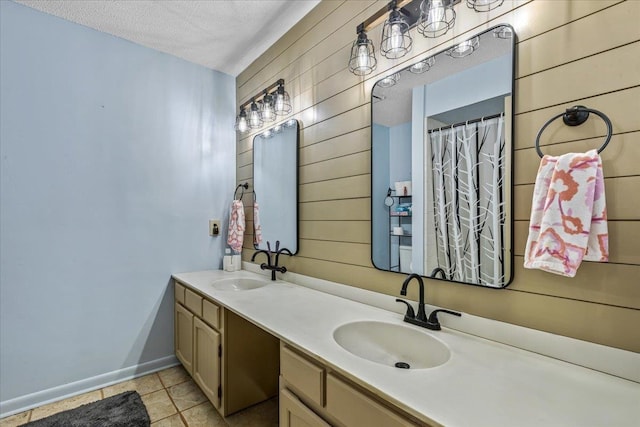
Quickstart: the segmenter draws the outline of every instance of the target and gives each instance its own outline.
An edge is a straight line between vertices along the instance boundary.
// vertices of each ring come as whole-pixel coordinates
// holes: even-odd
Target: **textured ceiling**
[[[50,14],[187,60],[231,75],[236,76],[264,52],[317,4],[319,0],[101,0],[13,0],[19,3]]]

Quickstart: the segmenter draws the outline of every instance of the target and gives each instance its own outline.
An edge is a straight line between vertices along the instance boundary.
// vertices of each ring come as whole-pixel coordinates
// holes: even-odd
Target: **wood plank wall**
[[[507,289],[498,290],[426,280],[427,302],[465,312],[640,353],[640,121],[640,1],[630,0],[507,0],[501,7],[488,13],[477,13],[461,5],[456,6],[458,17],[453,32],[433,41],[414,32],[414,49],[407,57],[392,61],[378,56],[378,69],[364,79],[351,74],[346,67],[357,24],[383,6],[385,1],[324,1],[236,78],[238,105],[278,78],[284,78],[293,103],[292,116],[301,122],[299,178],[300,242],[298,255],[285,260],[286,267],[294,272],[397,296],[404,276],[376,270],[371,264],[370,199],[370,90],[376,80],[500,22],[514,25],[518,36],[515,99],[515,279]],[[550,117],[577,103],[601,110],[612,119],[614,135],[603,156],[609,220],[611,261],[607,263],[583,263],[574,279],[522,268],[534,180],[539,162],[533,147],[537,131]],[[559,120],[545,131],[543,150],[551,155],[600,147],[606,130],[601,120],[591,120],[576,129],[563,126]],[[252,141],[255,133],[237,138],[237,182],[252,182]],[[243,258],[248,261],[252,253],[250,232],[246,237]],[[380,26],[368,34],[378,44],[381,30]],[[246,198],[248,227],[251,231],[250,198]]]

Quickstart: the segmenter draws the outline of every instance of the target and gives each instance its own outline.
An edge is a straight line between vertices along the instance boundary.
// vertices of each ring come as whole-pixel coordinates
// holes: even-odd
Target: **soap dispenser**
[[[225,255],[223,259],[223,269],[228,272],[235,271],[235,269],[233,263],[234,260],[232,255],[231,254],[231,249],[226,247],[225,251]]]

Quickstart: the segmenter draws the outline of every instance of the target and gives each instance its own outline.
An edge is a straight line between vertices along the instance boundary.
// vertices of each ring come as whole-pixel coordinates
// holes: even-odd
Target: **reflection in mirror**
[[[510,26],[502,25],[488,30],[377,82],[372,89],[372,261],[378,269],[406,273],[416,273],[445,280],[499,288],[509,284],[512,274],[512,248],[511,177],[514,34]]]
[[[295,255],[298,245],[298,147],[299,131],[298,122],[293,119],[255,136],[253,143],[254,209],[254,228],[259,226],[261,233],[254,233],[254,248],[267,250],[267,242],[271,242],[271,247],[275,248],[275,242],[280,240],[280,248],[286,247]],[[261,240],[256,242],[256,236],[261,234]]]

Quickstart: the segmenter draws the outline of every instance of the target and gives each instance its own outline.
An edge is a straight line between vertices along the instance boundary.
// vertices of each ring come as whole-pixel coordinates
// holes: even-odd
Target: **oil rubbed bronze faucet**
[[[411,273],[404,281],[400,293],[402,296],[406,296],[408,284],[414,279],[418,282],[419,288],[419,301],[417,316],[415,313],[412,306],[406,301],[401,299],[396,299],[396,302],[404,303],[407,307],[407,311],[404,317],[404,321],[412,324],[432,330],[440,330],[441,326],[438,320],[437,313],[442,312],[457,316],[461,316],[461,313],[443,309],[434,310],[427,318],[425,311],[424,290],[424,283],[422,277],[415,273]]]
[[[262,263],[259,267],[263,270],[271,270],[271,280],[274,281],[276,280],[276,272],[286,273],[287,269],[283,266],[278,266],[279,262],[279,255],[284,254],[291,256],[293,255],[290,250],[284,247],[280,248],[280,243],[278,239],[275,246],[275,260],[273,260],[274,252],[271,251],[271,247],[270,242],[267,242],[267,250],[259,250],[255,252],[252,256],[251,261],[253,262],[258,254],[264,253],[267,257],[267,263]]]

